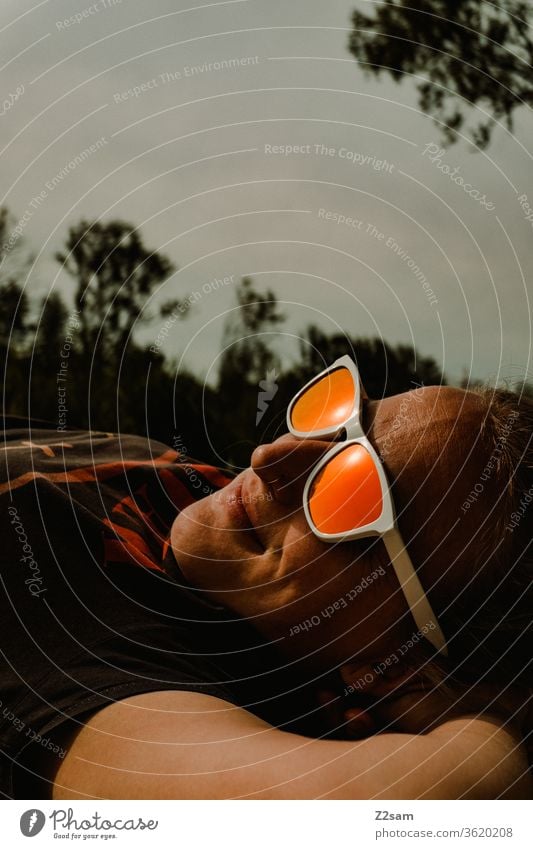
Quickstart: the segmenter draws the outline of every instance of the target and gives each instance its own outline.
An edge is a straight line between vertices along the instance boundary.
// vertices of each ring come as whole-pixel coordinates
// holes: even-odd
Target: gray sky
[[[139,226],[148,247],[168,253],[180,270],[158,290],[153,302],[200,293],[188,319],[175,324],[162,346],[169,355],[180,356],[199,376],[215,369],[225,315],[234,305],[234,283],[246,274],[277,292],[288,318],[279,347],[292,359],[299,333],[313,321],[331,333],[342,329],[352,335],[381,335],[389,342],[414,343],[423,355],[434,355],[453,380],[465,370],[478,377],[521,379],[531,369],[531,316],[529,300],[533,233],[518,200],[524,194],[533,207],[532,118],[525,106],[517,116],[514,136],[500,126],[487,152],[474,154],[465,140],[436,156],[441,136],[431,119],[419,112],[414,84],[365,78],[347,50],[351,10],[368,4],[333,0],[186,2],[180,10],[169,0],[98,0],[94,2],[0,0],[2,100],[18,92],[0,117],[1,200],[23,224],[24,241],[38,256],[28,281],[29,291],[44,295],[57,287],[66,294],[74,286],[52,258],[64,242],[68,226],[84,218],[123,218]],[[470,196],[438,167],[444,163],[456,169],[486,202]],[[142,337],[154,341],[162,325],[156,320]],[[76,167],[68,164],[92,145],[97,145]]]

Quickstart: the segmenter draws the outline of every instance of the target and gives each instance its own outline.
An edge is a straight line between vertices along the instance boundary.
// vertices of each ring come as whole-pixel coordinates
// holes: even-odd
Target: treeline
[[[356,358],[370,396],[379,397],[412,389],[416,384],[439,384],[445,381],[437,363],[406,346],[389,347],[383,340],[355,338],[347,333],[327,336],[316,326],[301,328],[300,355],[297,365],[282,362],[271,341],[286,319],[273,291],[258,291],[253,281],[245,278],[234,288],[237,308],[225,326],[222,355],[215,386],[208,385],[195,374],[178,372],[156,346],[139,342],[139,328],[151,323],[158,327],[171,315],[173,334],[181,334],[185,345],[190,299],[167,301],[156,311],[149,306],[152,293],[177,270],[169,258],[146,248],[136,227],[118,219],[107,223],[82,221],[70,228],[64,247],[55,257],[74,282],[70,302],[56,292],[38,302],[28,296],[23,284],[32,258],[25,254],[21,238],[13,239],[13,222],[6,210],[0,210],[0,343],[3,377],[3,406],[5,413],[49,421],[60,434],[71,427],[146,435],[185,450],[192,457],[238,466],[246,465],[254,446],[285,431],[285,407],[296,390],[327,363],[348,352]]]

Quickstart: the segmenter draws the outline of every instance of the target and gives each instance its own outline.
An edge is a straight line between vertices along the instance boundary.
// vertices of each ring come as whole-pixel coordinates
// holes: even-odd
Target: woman
[[[46,489],[37,498],[57,565],[35,589],[47,589],[33,601],[47,599],[39,630],[32,610],[32,642],[47,639],[47,675],[25,675],[25,694],[11,681],[16,717],[45,740],[17,749],[13,731],[4,751],[15,793],[30,790],[57,798],[529,798],[532,788],[523,741],[531,722],[527,712],[531,678],[530,583],[530,528],[527,519],[508,529],[531,480],[531,405],[508,393],[482,394],[446,388],[429,388],[362,405],[362,426],[391,479],[399,526],[428,603],[446,639],[445,652],[434,647],[431,630],[419,627],[381,537],[327,542],[313,533],[301,502],[305,481],[332,444],[330,439],[285,437],[255,450],[251,467],[230,482],[215,469],[176,463],[176,453],[151,445],[157,455],[140,460],[141,446],[102,435],[92,441],[96,458],[81,469],[67,458],[87,436],[72,434],[61,448],[33,439],[32,458],[49,467],[43,478],[22,470],[15,478],[20,491]],[[338,739],[323,739],[312,692],[325,686],[332,732]],[[54,704],[54,716],[34,707],[38,701]],[[19,536],[26,509],[17,512]],[[10,665],[20,672],[22,660],[14,656]],[[29,601],[15,585],[21,607]],[[85,561],[94,559],[90,583]]]

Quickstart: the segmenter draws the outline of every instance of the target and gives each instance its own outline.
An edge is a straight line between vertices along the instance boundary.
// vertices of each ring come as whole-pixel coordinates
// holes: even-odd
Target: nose
[[[318,461],[334,443],[328,441],[312,439],[299,439],[287,433],[272,443],[268,443],[260,446],[254,450],[251,460],[251,468],[269,488],[274,498],[281,503],[288,505],[297,502],[301,502],[303,491],[307,477]]]

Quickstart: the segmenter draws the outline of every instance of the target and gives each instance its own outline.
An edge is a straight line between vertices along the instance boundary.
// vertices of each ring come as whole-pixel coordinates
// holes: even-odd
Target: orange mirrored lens
[[[366,449],[358,444],[351,444],[334,456],[321,471],[313,482],[308,498],[311,517],[317,529],[322,533],[341,534],[355,529],[359,529],[376,521],[382,513],[383,500],[381,485],[374,460]]]
[[[343,367],[334,370],[323,377],[302,394],[293,407],[291,413],[291,424],[298,431],[308,433],[340,426],[346,422],[352,413],[355,399],[355,388],[353,379],[349,370]]]

